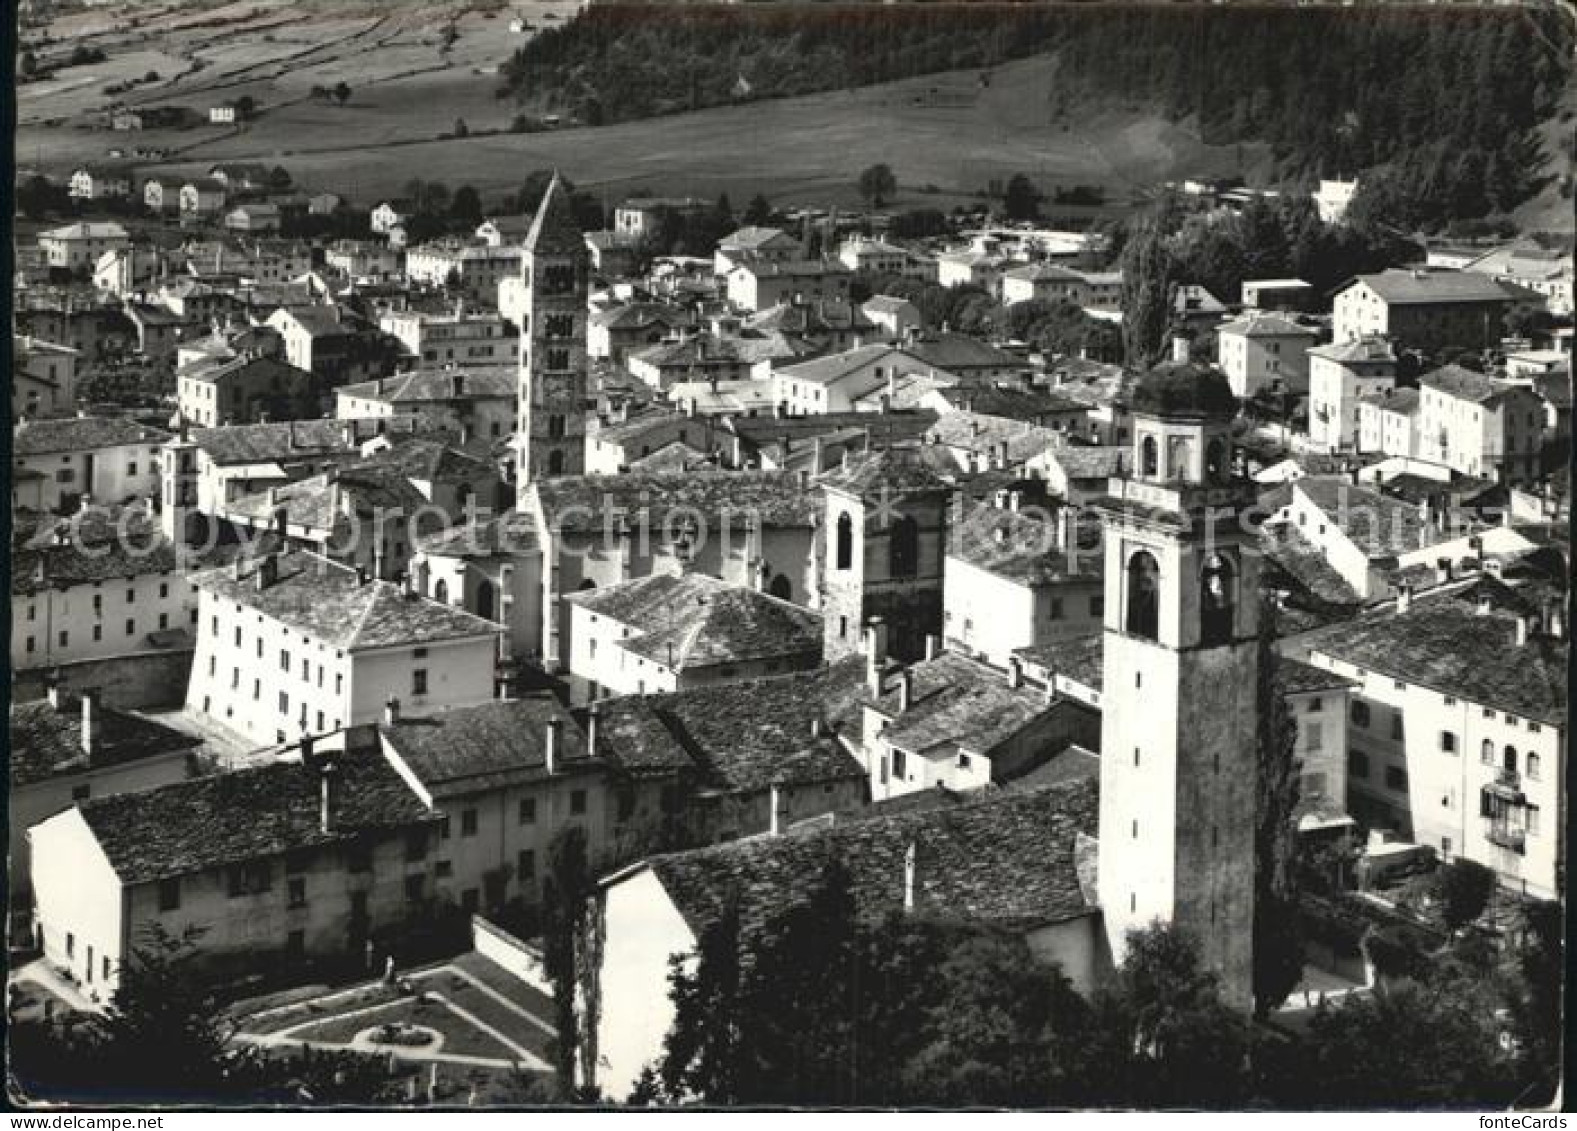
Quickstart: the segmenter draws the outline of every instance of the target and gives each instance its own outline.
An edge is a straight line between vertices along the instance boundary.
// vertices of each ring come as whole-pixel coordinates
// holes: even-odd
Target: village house
[[[949,455],[960,471],[974,473],[990,470],[1030,476],[1030,465],[1052,449],[1061,446],[1065,438],[1062,431],[1018,420],[964,410],[941,413],[926,434],[927,441]]]
[[[787,262],[803,256],[804,248],[800,242],[779,229],[767,227],[744,227],[723,238],[719,243],[715,252],[713,270],[718,277],[726,277],[737,266],[749,260],[755,260],[768,263]]]
[[[1041,453],[1030,458],[1024,464],[1025,474],[1043,482],[1048,495],[1078,507],[1105,493],[1107,481],[1114,476],[1120,476],[1133,469],[1128,447],[1117,445],[1086,445],[1062,443],[1044,449]]]
[[[408,216],[408,210],[401,202],[385,200],[379,202],[371,211],[369,215],[370,231],[375,234],[388,236],[393,230],[402,226]]]
[[[994,383],[1021,379],[1028,374],[1030,367],[1024,360],[1016,355],[969,335],[943,330],[918,332],[904,342],[902,349],[909,355],[936,373],[950,375],[962,382]]]
[[[628,199],[617,206],[614,211],[614,231],[628,238],[640,240],[655,235],[660,229],[664,214],[692,215],[701,213],[712,207],[707,201],[691,198],[640,197]]]
[[[76,370],[80,352],[72,348],[20,334],[13,341],[12,410],[14,421],[61,416],[74,411],[76,402]]]
[[[280,230],[281,218],[279,206],[271,203],[249,203],[240,205],[226,214],[224,218],[224,226],[227,230],[239,233],[256,234],[267,234],[276,233]]]
[[[745,839],[697,850],[652,857],[603,879],[594,901],[602,940],[597,981],[602,1008],[596,1020],[599,1058],[593,1079],[606,1095],[627,1095],[646,1066],[659,1057],[676,1011],[667,989],[672,958],[693,954],[704,931],[724,914],[732,891],[741,894],[740,915],[753,918],[802,899],[814,889],[830,858],[849,869],[857,914],[873,922],[897,911],[1004,928],[1025,937],[1033,953],[1057,965],[1078,990],[1088,992],[1111,966],[1101,936],[1091,861],[1097,818],[1096,785],[1086,780],[1047,788],[998,794],[958,807],[831,823],[805,832]]]
[[[68,196],[73,199],[86,201],[119,200],[130,198],[133,191],[132,177],[129,171],[122,169],[111,169],[93,166],[82,166],[73,171],[68,179]]]
[[[1234,395],[1241,399],[1253,398],[1263,392],[1303,394],[1309,390],[1309,361],[1306,351],[1318,341],[1318,332],[1278,314],[1252,312],[1217,326],[1217,364],[1226,375]]]
[[[839,246],[837,257],[851,271],[877,275],[900,275],[904,273],[909,253],[903,248],[875,239],[861,237],[847,240]]]
[[[179,192],[179,211],[183,220],[200,220],[220,215],[226,203],[228,192],[224,182],[211,178],[200,178],[184,183]]]
[[[720,429],[707,417],[656,407],[636,414],[599,422],[587,433],[586,474],[614,475],[633,468],[642,461],[673,445],[679,445],[698,459],[704,459],[722,440]]]
[[[684,690],[712,684],[817,667],[821,660],[822,628],[820,616],[777,596],[748,586],[733,585],[702,573],[653,575],[570,595],[571,647],[568,682],[572,700],[595,700],[608,696]]]
[[[82,801],[153,788],[186,779],[192,772],[193,755],[201,740],[144,717],[108,707],[98,691],[87,691],[77,698],[66,694],[58,680],[50,682],[47,697],[23,703],[13,702],[10,709],[10,797],[9,878],[14,906],[27,904],[31,882],[28,829]]]
[[[1357,449],[1359,453],[1409,457],[1416,456],[1420,450],[1419,420],[1420,412],[1420,391],[1415,388],[1402,388],[1382,384],[1380,391],[1358,395],[1357,403],[1358,440]]]
[[[283,745],[302,733],[321,734],[374,723],[388,698],[397,697],[414,716],[494,698],[494,669],[501,626],[354,569],[309,552],[296,551],[237,560],[235,565],[201,572],[190,578],[200,591],[197,648],[186,698],[186,709],[258,746]]]
[[[86,496],[103,504],[157,496],[159,488],[159,451],[169,435],[124,418],[84,416],[20,421],[13,432],[12,472],[33,471],[45,477],[41,507],[69,514]]]
[[[1359,402],[1363,397],[1380,396],[1395,387],[1397,360],[1388,340],[1379,336],[1314,346],[1308,350],[1309,439],[1316,447],[1327,452],[1360,450]]]
[[[1558,317],[1569,317],[1573,312],[1573,269],[1570,255],[1558,248],[1546,249],[1534,243],[1520,241],[1479,255],[1474,255],[1460,265],[1463,270],[1503,280],[1543,296],[1549,313]]]
[[[81,221],[39,233],[37,244],[43,255],[46,266],[59,269],[91,271],[104,253],[130,247],[130,238],[126,230],[118,223],[103,221]]]
[[[1030,263],[1003,271],[1000,280],[1002,303],[1007,304],[1035,301],[1052,303],[1067,302],[1082,306],[1085,298],[1086,288],[1083,275],[1071,269],[1047,263]]]
[[[1535,391],[1520,384],[1491,377],[1452,364],[1420,377],[1417,455],[1467,475],[1492,479],[1504,484],[1526,485],[1541,475],[1540,459],[1545,418],[1543,405]]]
[[[865,301],[861,306],[862,313],[893,343],[906,339],[923,325],[923,320],[917,307],[909,300],[892,296],[876,295]]]
[[[615,808],[606,765],[592,756],[575,720],[551,696],[545,696],[446,709],[416,719],[405,714],[397,702],[389,704],[377,729],[381,754],[417,797],[439,820],[433,870],[435,895],[469,914],[497,914],[513,899],[533,907],[540,904],[553,838],[570,827],[582,830],[593,867],[610,860]]]
[[[150,212],[157,214],[177,213],[180,209],[180,193],[186,182],[180,178],[161,175],[155,175],[142,182],[144,208]]]
[[[1358,276],[1335,296],[1332,335],[1337,343],[1376,334],[1388,336],[1400,346],[1434,352],[1449,347],[1481,349],[1496,345],[1504,331],[1503,319],[1514,301],[1512,295],[1498,280],[1469,272],[1391,269],[1375,274]]]
[[[905,375],[931,372],[933,367],[911,355],[906,348],[882,344],[872,344],[774,369],[773,377],[777,402],[785,406],[786,412],[797,415],[814,415],[855,411],[858,399],[876,391],[887,390],[890,395],[898,378]]]
[[[766,589],[802,606],[816,608],[818,531],[823,502],[808,478],[791,472],[700,471],[680,473],[557,477],[534,481],[521,509],[533,517],[542,557],[540,623],[533,654],[540,654],[550,670],[567,671],[572,657],[570,594],[686,567],[740,586],[754,586],[765,570],[772,575]]]
[[[419,367],[426,368],[506,365],[512,368],[519,359],[519,336],[517,331],[497,314],[466,310],[458,306],[454,311],[442,314],[412,311],[384,314],[379,323],[381,329],[399,341],[409,356],[415,358]]]
[[[383,332],[360,324],[346,317],[339,307],[326,305],[292,309],[280,308],[267,318],[266,324],[283,337],[287,362],[330,384],[345,384],[388,375],[395,367],[399,345]]]
[[[324,263],[328,269],[354,280],[383,278],[397,274],[401,265],[401,253],[378,241],[342,239],[329,244],[324,251]]]
[[[378,753],[339,753],[218,774],[136,793],[83,802],[30,829],[36,929],[45,957],[92,999],[108,1003],[119,986],[128,960],[156,925],[175,937],[197,931],[196,959],[217,978],[295,967],[309,960],[353,959],[365,965],[364,948],[374,939],[391,948],[405,930],[433,916],[433,859],[439,820]]]
[[[177,372],[177,391],[179,412],[189,424],[199,427],[215,427],[225,424],[248,424],[279,420],[303,419],[316,415],[320,408],[318,381],[312,374],[273,357],[256,352],[210,364],[196,366]]]
[[[994,250],[977,247],[940,253],[936,256],[937,282],[946,288],[968,285],[982,287],[990,296],[997,297],[1003,272],[1011,266],[1011,261]]]
[[[74,665],[87,672],[95,661],[190,650],[197,601],[195,589],[184,576],[176,545],[163,538],[144,515],[94,509],[69,522],[44,524],[29,541],[12,549],[11,599],[13,620],[10,654],[12,671],[20,672]],[[131,672],[122,670],[117,682],[134,683]]]
[[[731,305],[742,311],[760,311],[789,301],[848,300],[851,272],[837,260],[778,260],[753,257],[731,267],[726,273],[727,297]]]
[[[1008,508],[976,507],[952,528],[944,566],[944,644],[948,649],[1006,670],[1018,649],[1098,631],[1104,614],[1104,571],[1102,557],[1093,540],[1087,546],[1079,537],[1076,512],[1063,506],[1054,517],[1042,507],[1035,516],[1014,509],[1015,498]]]
[[[465,243],[454,240],[441,240],[406,248],[404,252],[404,272],[408,282],[436,288],[451,288],[469,302],[491,307],[498,303],[500,314],[518,324],[518,320],[505,312],[499,298],[501,287],[520,276],[523,248],[517,244],[500,245]]]
[[[234,101],[227,100],[213,105],[208,108],[208,119],[211,124],[234,125],[238,119],[238,108]]]
[[[1312,642],[1309,662],[1353,681],[1348,738],[1349,799],[1352,815],[1368,828],[1392,829],[1417,843],[1429,845],[1446,858],[1466,857],[1493,869],[1502,885],[1540,899],[1557,897],[1564,809],[1567,654],[1562,604],[1528,604],[1521,594],[1489,579],[1399,601],[1321,634]]]
[[[768,342],[757,342],[735,337],[720,336],[709,330],[703,330],[688,336],[634,349],[624,354],[625,370],[655,390],[668,391],[678,382],[685,379],[715,383],[734,382],[765,378],[770,375],[776,352]]]
[[[517,374],[513,367],[494,366],[484,367],[460,367],[450,370],[423,369],[344,386],[335,391],[335,414],[340,420],[409,417],[430,428],[452,432],[464,441],[483,438],[496,441],[512,431],[517,409]]]
[[[868,801],[865,772],[851,752],[849,736],[856,735],[862,682],[860,660],[852,658],[829,667],[662,694],[635,695],[603,700],[587,709],[588,728],[595,733],[596,753],[612,768],[619,797],[616,839],[619,858],[626,861],[655,847],[704,844],[783,832],[797,825],[833,820],[863,809]]]
[[[271,174],[268,166],[255,162],[229,162],[214,165],[208,171],[207,176],[224,185],[229,192],[237,194],[262,193],[271,187]],[[285,183],[288,188],[288,177]]]
[[[504,626],[504,654],[514,660],[538,657],[541,649],[543,583],[542,558],[532,517],[509,508],[494,516],[482,513],[420,540],[410,568],[420,592],[438,602],[461,608]]]
[[[662,343],[668,336],[679,334],[693,325],[693,318],[689,313],[663,303],[647,302],[630,302],[593,311],[587,321],[587,356],[594,359],[605,359],[622,366],[631,351]]]

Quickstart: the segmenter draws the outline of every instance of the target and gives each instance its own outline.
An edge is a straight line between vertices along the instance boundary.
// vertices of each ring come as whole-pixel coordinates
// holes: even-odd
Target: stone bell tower
[[[518,396],[516,484],[517,498],[523,502],[530,483],[540,478],[583,474],[587,396],[586,328],[590,264],[589,254],[564,182],[555,174],[542,200],[525,241],[522,272],[526,293],[525,311],[522,317]]]
[[[1110,481],[1109,494],[1097,503],[1105,538],[1104,670],[1098,879],[1103,918],[1115,961],[1123,960],[1127,932],[1158,920],[1184,929],[1199,945],[1203,962],[1220,976],[1224,1000],[1247,1009],[1252,1005],[1252,933],[1254,906],[1257,702],[1257,537],[1242,518],[1256,501],[1252,485],[1233,474],[1229,426],[1238,409],[1224,375],[1212,368],[1173,360],[1141,378],[1132,399],[1133,433],[1130,474]]]

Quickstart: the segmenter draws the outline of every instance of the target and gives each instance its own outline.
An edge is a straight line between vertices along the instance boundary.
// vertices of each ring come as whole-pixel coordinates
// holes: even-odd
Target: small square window
[[[181,890],[179,877],[171,877],[160,881],[158,887],[158,907],[161,912],[178,910],[181,904]]]
[[[574,815],[580,815],[586,813],[587,803],[587,792],[582,789],[571,791],[570,800],[570,812]]]
[[[412,673],[412,695],[425,695],[428,690],[428,674],[426,669],[415,669]]]
[[[461,816],[461,837],[471,837],[476,835],[478,831],[478,811],[473,808],[462,811]]]
[[[534,823],[536,819],[536,798],[524,798],[519,801],[518,808],[518,824],[525,825]]]
[[[293,878],[288,881],[288,908],[302,908],[306,906],[306,890],[304,878]]]

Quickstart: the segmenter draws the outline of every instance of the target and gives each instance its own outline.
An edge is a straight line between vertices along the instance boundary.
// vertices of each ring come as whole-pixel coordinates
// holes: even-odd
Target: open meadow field
[[[194,147],[168,168],[187,174],[219,160],[265,160],[286,165],[299,182],[368,201],[417,175],[474,186],[485,195],[512,191],[530,170],[555,165],[582,186],[616,196],[636,189],[744,198],[755,192],[819,203],[855,203],[858,171],[879,160],[892,166],[900,183],[898,206],[918,206],[973,193],[992,179],[1026,171],[1043,184],[1096,184],[1121,200],[1169,176],[1228,174],[1259,157],[1254,147],[1206,147],[1186,126],[1167,123],[1137,108],[1120,107],[1054,124],[1047,103],[1056,60],[1041,56],[1002,66],[983,87],[976,72],[942,74],[862,89],[759,102],[595,128],[569,128],[544,133],[474,136],[479,130],[504,128],[515,109],[492,96],[496,80],[442,70],[360,88],[345,106],[303,101],[264,116],[248,130]],[[460,116],[474,135],[463,139],[432,140],[450,129]]]

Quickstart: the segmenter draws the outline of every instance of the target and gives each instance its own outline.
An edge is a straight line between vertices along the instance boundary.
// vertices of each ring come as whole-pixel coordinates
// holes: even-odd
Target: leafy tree
[[[562,1094],[573,1095],[576,1085],[574,1077],[578,1036],[575,1002],[578,973],[578,946],[593,882],[584,830],[571,824],[558,833],[549,844],[543,901],[543,966],[554,990],[555,1031],[554,1066]]]
[[[1108,1101],[1139,1107],[1222,1108],[1240,1103],[1248,1087],[1249,1032],[1242,1018],[1221,1000],[1215,974],[1202,967],[1195,942],[1178,928],[1158,924],[1129,932],[1126,954],[1112,987],[1097,996],[1097,1018],[1090,1056],[1103,1067],[1103,1080],[1110,1089]]]
[[[858,190],[862,198],[873,207],[880,208],[897,192],[897,180],[890,167],[883,162],[868,167],[862,171],[858,179]]]
[[[456,118],[452,132],[454,137],[462,139],[469,135],[469,129],[467,124],[463,118]]]
[[[773,213],[772,206],[764,195],[758,193],[749,200],[742,218],[743,224],[751,226],[764,226],[770,223]]]
[[[343,106],[349,99],[352,93],[352,88],[343,80],[339,80],[332,89],[332,95],[339,104]]]
[[[1003,197],[1004,212],[1009,220],[1032,220],[1039,217],[1040,205],[1045,196],[1025,174],[1016,174],[1008,181]]]
[[[535,214],[554,176],[553,169],[537,169],[527,175],[517,195],[512,198],[511,211],[517,214]],[[573,185],[566,181],[566,187],[573,191]]]
[[[1163,355],[1171,319],[1170,302],[1179,279],[1179,266],[1166,244],[1169,210],[1163,206],[1139,223],[1126,242],[1121,260],[1123,276],[1122,289],[1123,322],[1122,326],[1125,362],[1132,371],[1152,367]]]
[[[37,72],[38,66],[37,55],[30,50],[22,53],[18,62],[18,69],[23,76],[32,76]]]
[[[918,209],[904,212],[894,216],[888,230],[893,237],[903,239],[919,239],[945,235],[949,229],[946,216],[940,209]]]
[[[1436,893],[1441,902],[1442,917],[1449,928],[1457,929],[1477,920],[1485,911],[1496,881],[1493,871],[1476,861],[1459,857],[1441,868],[1436,877]]]
[[[293,183],[292,175],[282,166],[275,165],[268,174],[268,186],[275,191],[284,191],[290,189]]]
[[[450,216],[469,225],[480,223],[483,217],[483,211],[481,199],[475,188],[469,185],[463,185],[455,191],[449,205]]]
[[[1308,1039],[1299,1046],[1297,1071],[1290,1084],[1288,1101],[1304,1107],[1402,1108],[1450,1108],[1468,1106],[1504,1106],[1515,1097],[1511,1065],[1500,1049],[1494,1010],[1470,986],[1458,984],[1442,990],[1405,979],[1376,985],[1370,993],[1346,995],[1337,1005],[1322,1006],[1310,1021]]]
[[[1522,1052],[1522,1068],[1526,1084],[1520,1099],[1529,1105],[1547,1105],[1553,1097],[1562,1072],[1564,963],[1563,948],[1563,908],[1558,901],[1535,901],[1525,906],[1514,960],[1517,976],[1510,993],[1510,1010]]]
[[[1298,903],[1298,880],[1296,811],[1299,803],[1301,762],[1295,751],[1297,724],[1288,712],[1284,683],[1274,644],[1277,634],[1277,611],[1274,602],[1261,600],[1259,614],[1256,759],[1254,958],[1253,978],[1256,1016],[1263,1018],[1282,1003],[1297,984],[1303,971],[1303,941]]]
[[[256,101],[251,95],[244,95],[236,100],[236,107],[237,115],[243,120],[250,119],[256,111]]]

